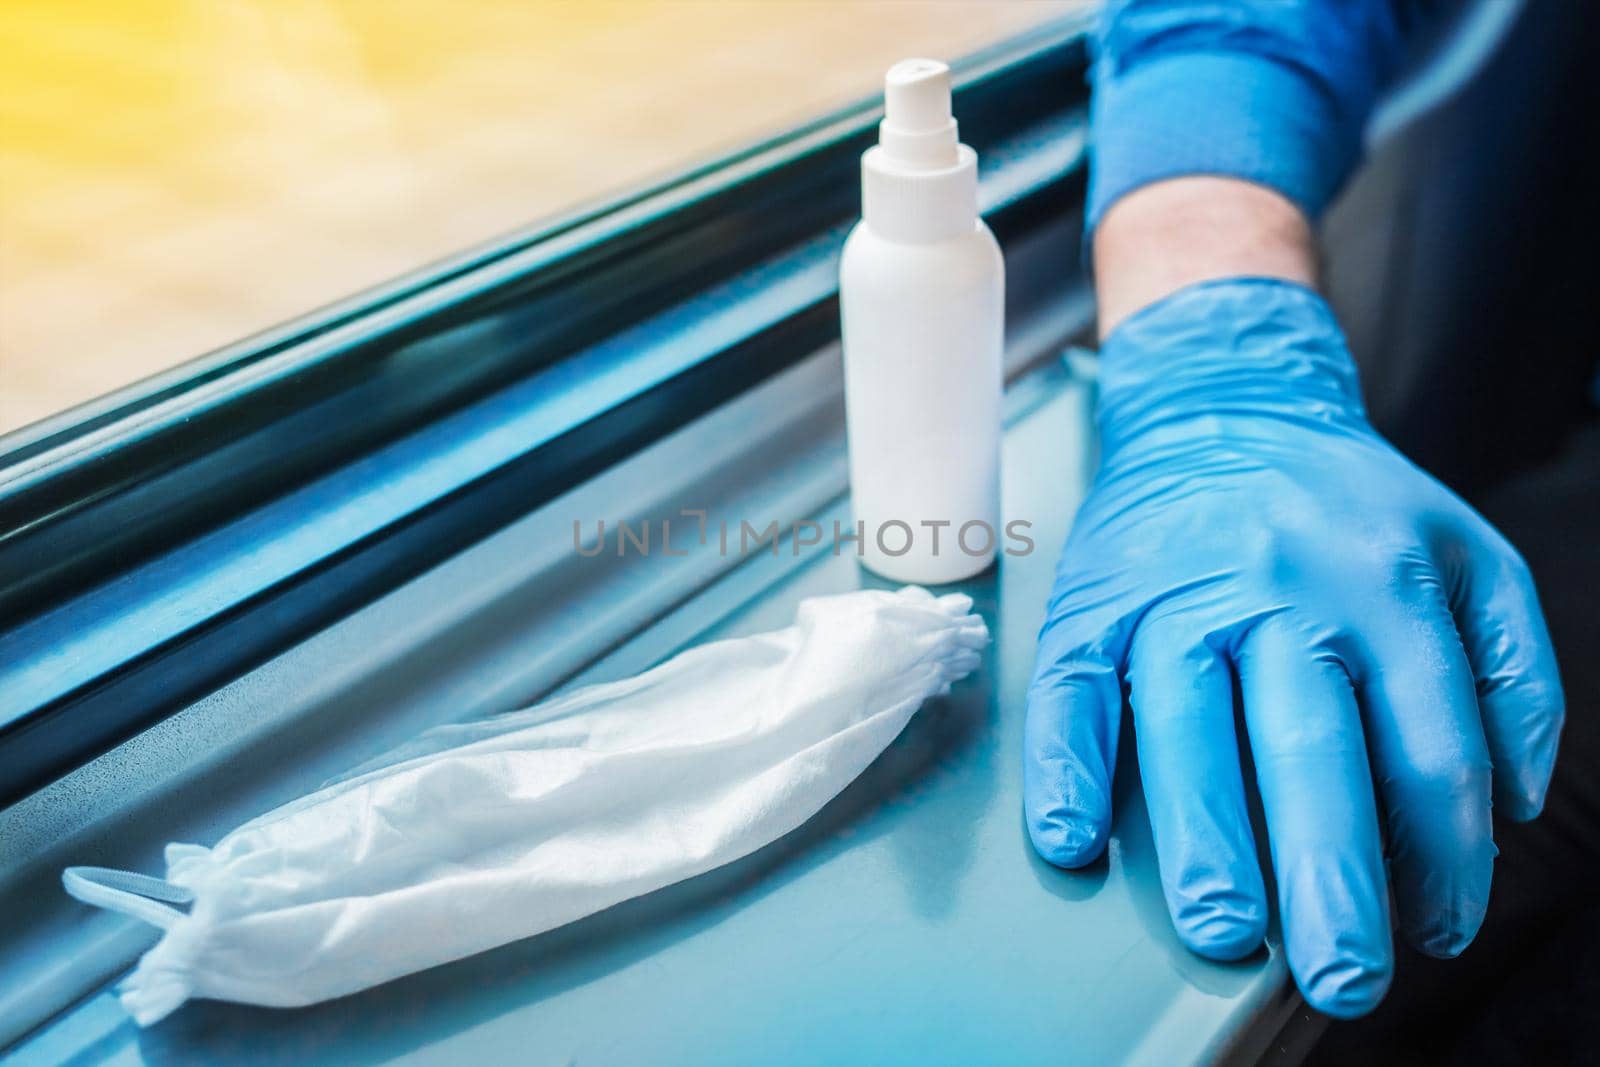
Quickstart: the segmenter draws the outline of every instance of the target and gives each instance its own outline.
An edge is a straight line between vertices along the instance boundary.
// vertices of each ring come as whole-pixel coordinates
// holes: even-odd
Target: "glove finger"
[[[1049,623],[1041,637],[1035,675],[1027,697],[1024,744],[1024,815],[1034,847],[1044,859],[1061,867],[1079,867],[1095,860],[1106,847],[1111,819],[1111,776],[1115,763],[1122,696],[1116,669],[1107,656],[1071,644],[1060,623]]]
[[[1365,1014],[1381,1000],[1392,976],[1393,958],[1386,883],[1373,790],[1361,720],[1352,687],[1341,663],[1292,628],[1270,619],[1254,628],[1239,646],[1237,658],[1246,722],[1270,841],[1288,964],[1306,1000],[1317,1009],[1343,1019]]]
[[[1520,822],[1535,817],[1542,809],[1553,769],[1564,715],[1564,700],[1553,648],[1529,570],[1512,547],[1490,531],[1493,546],[1459,567],[1452,610],[1473,675],[1493,769],[1494,800],[1499,810]]]
[[[1205,643],[1192,641],[1159,624],[1146,623],[1134,633],[1128,671],[1140,767],[1167,904],[1179,936],[1191,950],[1211,959],[1240,959],[1261,945],[1267,921],[1266,895],[1247,812],[1235,730],[1232,679],[1228,663]]]
[[[1359,691],[1366,715],[1371,755],[1386,816],[1400,926],[1408,941],[1427,954],[1447,958],[1459,954],[1474,937],[1485,915],[1496,850],[1492,840],[1490,760],[1469,664],[1443,602],[1442,588],[1435,579],[1417,585],[1422,591],[1438,590],[1438,605],[1407,610],[1397,621],[1370,620],[1367,633],[1375,661],[1359,668]]]

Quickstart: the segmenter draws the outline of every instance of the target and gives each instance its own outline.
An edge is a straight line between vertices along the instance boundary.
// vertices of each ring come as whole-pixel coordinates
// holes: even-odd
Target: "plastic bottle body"
[[[979,219],[966,232],[926,243],[886,239],[865,220],[857,225],[846,242],[841,268],[841,305],[850,471],[855,520],[862,522],[861,560],[869,569],[896,581],[935,583],[957,581],[983,571],[993,562],[1002,537],[999,499],[1004,283],[1003,259],[992,233]]]

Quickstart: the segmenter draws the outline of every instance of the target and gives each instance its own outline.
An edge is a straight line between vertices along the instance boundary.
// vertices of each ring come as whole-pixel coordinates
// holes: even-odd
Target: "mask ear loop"
[[[62,875],[63,886],[68,894],[84,903],[120,913],[164,929],[170,927],[187,913],[169,905],[191,903],[195,897],[192,891],[167,881],[129,871],[87,866],[65,868]]]

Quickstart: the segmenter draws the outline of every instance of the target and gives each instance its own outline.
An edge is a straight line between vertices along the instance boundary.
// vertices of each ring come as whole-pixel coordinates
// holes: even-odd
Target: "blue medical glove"
[[[1384,841],[1403,934],[1425,953],[1448,958],[1470,943],[1484,915],[1492,873],[1491,800],[1516,820],[1539,813],[1553,766],[1564,706],[1552,649],[1527,569],[1510,545],[1463,502],[1396,452],[1366,422],[1353,365],[1331,312],[1314,292],[1285,282],[1253,278],[1192,286],[1131,317],[1112,334],[1102,352],[1102,465],[1063,552],[1026,708],[1025,818],[1035,846],[1048,861],[1071,868],[1094,860],[1106,845],[1119,717],[1127,695],[1166,900],[1179,936],[1196,952],[1215,959],[1241,958],[1262,942],[1268,907],[1247,813],[1235,716],[1237,694],[1265,817],[1288,964],[1308,1002],[1342,1018],[1368,1012],[1384,995],[1393,965]]]

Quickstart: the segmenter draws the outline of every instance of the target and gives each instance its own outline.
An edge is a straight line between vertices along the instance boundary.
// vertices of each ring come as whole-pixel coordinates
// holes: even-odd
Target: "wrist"
[[[1193,175],[1156,182],[1132,191],[1111,206],[1095,231],[1093,249],[1101,337],[1106,337],[1130,315],[1194,284],[1240,277],[1275,278],[1309,287],[1315,282],[1314,241],[1305,215],[1282,195],[1261,185],[1233,178]]]
[[[1273,278],[1253,277],[1204,282],[1187,287],[1130,316],[1102,344],[1097,419],[1106,456],[1129,451],[1135,441],[1141,448],[1194,437],[1196,425],[1216,427],[1239,420],[1289,421],[1313,431],[1320,425],[1349,432],[1368,429],[1356,368],[1332,311],[1319,295],[1305,286]]]

